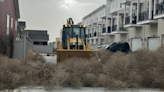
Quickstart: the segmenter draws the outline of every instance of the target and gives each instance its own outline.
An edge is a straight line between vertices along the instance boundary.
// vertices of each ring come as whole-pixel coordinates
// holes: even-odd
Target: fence
[[[25,60],[28,52],[30,50],[35,51],[39,53],[53,53],[53,47],[51,46],[35,45],[33,45],[33,41],[27,37],[25,35],[22,40],[21,38],[19,41],[14,41],[14,54],[13,58],[16,59]]]
[[[51,46],[38,45],[34,45],[33,48],[34,51],[41,53],[53,53],[53,47]]]
[[[19,41],[14,41],[14,54],[13,58],[16,59],[25,60],[28,52],[29,50],[33,50],[33,41],[27,37],[25,35],[22,40],[21,38]]]

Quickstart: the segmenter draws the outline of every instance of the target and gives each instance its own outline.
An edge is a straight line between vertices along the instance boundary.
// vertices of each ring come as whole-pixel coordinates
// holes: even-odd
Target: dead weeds
[[[12,59],[8,59],[7,57],[0,56],[0,89],[12,89],[17,88],[21,86],[29,86],[27,85],[36,86],[43,86],[48,87],[59,88],[62,86],[73,86],[77,88],[79,88],[83,86],[88,87],[104,87],[109,89],[128,88],[159,88],[163,89],[164,87],[164,48],[160,48],[156,51],[151,52],[153,51],[142,50],[135,52],[131,52],[127,54],[120,52],[112,53],[108,51],[104,50],[100,50],[96,55],[96,57],[94,57],[88,60],[86,59],[78,58],[74,58],[67,60],[63,63],[57,64],[57,65],[46,63],[42,57],[40,55],[36,54],[36,56],[29,59],[25,61],[21,61]]]

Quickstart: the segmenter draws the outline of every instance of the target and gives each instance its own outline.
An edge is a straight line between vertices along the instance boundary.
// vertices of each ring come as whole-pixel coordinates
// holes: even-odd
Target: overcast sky
[[[20,21],[26,21],[26,29],[43,30],[48,30],[49,37],[51,42],[56,40],[56,37],[60,37],[60,29],[62,29],[63,24],[66,24],[66,20],[70,17],[73,18],[75,24],[76,23],[81,22],[83,17],[97,8],[104,4],[105,4],[106,0],[19,0],[20,11],[20,15],[21,15]]]

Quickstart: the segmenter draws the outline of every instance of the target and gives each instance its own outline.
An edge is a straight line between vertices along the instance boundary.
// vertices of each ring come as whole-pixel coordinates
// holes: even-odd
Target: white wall
[[[124,8],[126,6],[122,4],[122,8],[120,8],[120,4],[126,1],[127,0],[110,0],[110,4],[109,2],[110,6],[110,13],[112,13],[116,11]]]
[[[91,15],[84,19],[83,20],[83,24],[87,26],[95,22],[102,21],[101,17],[104,16],[105,16],[105,9],[107,8],[104,8]]]

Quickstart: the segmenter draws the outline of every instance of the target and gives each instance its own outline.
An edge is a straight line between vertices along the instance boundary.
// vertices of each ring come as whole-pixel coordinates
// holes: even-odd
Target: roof
[[[36,34],[47,34],[47,30],[25,30],[26,32]]]
[[[100,10],[106,7],[105,3],[104,5],[101,6],[87,15],[82,19],[84,19],[90,16]]]
[[[49,41],[49,35],[45,34],[32,34],[28,33],[30,34],[28,35],[31,40],[36,41]]]
[[[34,41],[49,41],[49,35],[48,35],[46,30],[25,30],[25,32],[27,32],[29,38]]]
[[[19,4],[18,0],[14,0],[16,13],[16,16],[19,20],[20,16],[19,5]]]

